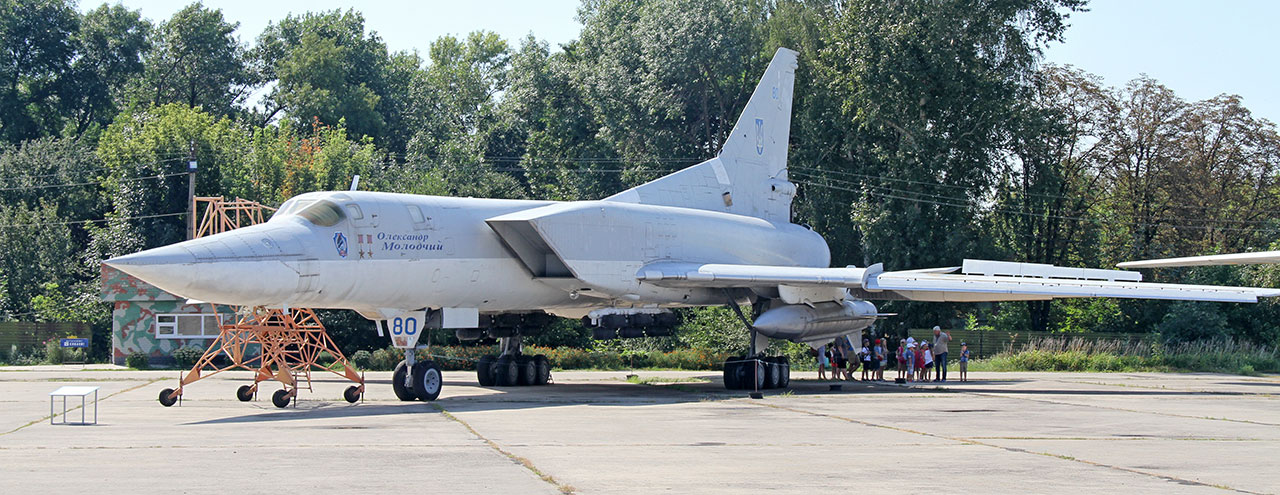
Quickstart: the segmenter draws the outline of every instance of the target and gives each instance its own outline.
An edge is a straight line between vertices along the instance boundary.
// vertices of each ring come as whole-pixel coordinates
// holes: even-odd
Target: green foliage
[[[680,326],[676,329],[676,335],[680,343],[690,348],[703,349],[718,353],[744,355],[749,347],[749,334],[733,311],[724,307],[709,307],[689,310]]]
[[[146,53],[144,74],[133,83],[130,92],[136,101],[145,105],[162,106],[168,104],[179,104],[192,108],[198,108],[217,116],[233,115],[241,112],[238,105],[243,104],[258,81],[250,69],[246,50],[235,35],[238,24],[225,21],[220,9],[211,10],[198,3],[193,3],[174,14],[171,18],[158,26],[152,39],[153,48]]]
[[[65,348],[61,347],[59,339],[51,339],[45,343],[45,359],[50,364],[62,364],[69,359]]]
[[[350,361],[351,361],[353,365],[362,370],[367,370],[372,369],[373,363],[373,354],[367,350],[359,350],[352,354]]]
[[[1260,372],[1280,372],[1280,353],[1275,348],[1245,343],[1223,338],[1176,344],[1166,344],[1153,341],[1140,343],[1105,341],[1084,342],[1079,340],[1043,339],[1030,341],[1017,350],[1003,353],[971,364],[971,371],[1051,371],[1126,372],[1149,371],[1219,372],[1250,375]]]
[[[176,366],[181,369],[187,369],[192,367],[202,357],[205,352],[203,348],[196,346],[185,346],[175,350],[170,354],[175,360]]]
[[[126,366],[133,369],[144,370],[150,368],[149,356],[140,352],[133,352],[126,356]]]

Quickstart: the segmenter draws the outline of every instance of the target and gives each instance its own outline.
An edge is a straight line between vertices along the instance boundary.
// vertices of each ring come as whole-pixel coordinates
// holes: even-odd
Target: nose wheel
[[[436,400],[441,392],[443,384],[443,376],[439,365],[431,361],[418,361],[411,366],[402,360],[396,367],[392,377],[392,388],[397,398],[402,401],[431,401]]]

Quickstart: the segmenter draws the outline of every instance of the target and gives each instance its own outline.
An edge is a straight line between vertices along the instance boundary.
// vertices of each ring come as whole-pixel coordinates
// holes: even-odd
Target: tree
[[[61,121],[57,108],[56,94],[59,88],[59,79],[69,68],[74,51],[72,36],[78,29],[79,17],[72,2],[65,0],[32,0],[28,1],[4,0],[0,3],[0,136],[12,143],[49,134],[60,129]]]
[[[420,61],[416,55],[404,53],[391,56],[381,39],[374,31],[366,32],[362,15],[353,10],[335,11],[287,17],[278,24],[272,24],[259,36],[254,55],[262,67],[264,77],[278,79],[278,85],[265,99],[270,109],[264,118],[269,119],[279,112],[284,112],[290,125],[300,132],[308,132],[314,119],[325,125],[335,125],[344,120],[346,128],[355,136],[370,136],[379,144],[397,152],[404,150],[410,134],[403,127],[404,114],[408,108],[412,79],[419,70]]]
[[[954,265],[963,254],[977,257],[992,250],[991,240],[982,233],[983,203],[989,199],[996,176],[993,165],[1004,157],[1009,139],[1007,123],[1016,118],[1043,44],[1061,38],[1066,12],[1082,7],[1082,0],[1030,0],[999,2],[972,0],[917,2],[902,0],[858,0],[845,3],[825,31],[826,40],[815,70],[842,104],[840,118],[827,124],[846,129],[846,134],[829,146],[837,147],[829,168],[843,174],[844,188],[864,192],[850,213],[860,233],[866,258],[884,263],[891,268]],[[898,311],[911,315],[901,323],[924,325],[946,317],[947,307],[917,305]],[[835,259],[837,265],[856,260]]]
[[[143,73],[143,57],[150,49],[151,22],[141,17],[140,11],[128,9],[121,5],[111,6],[105,4],[85,14],[73,39],[76,55],[69,72],[64,78],[60,93],[63,107],[62,112],[69,117],[66,134],[80,136],[93,128],[100,129],[110,124],[121,106],[125,103],[125,91],[128,85]]]
[[[242,174],[244,157],[250,156],[246,145],[249,141],[246,133],[229,119],[180,104],[169,104],[136,113],[122,114],[104,132],[98,144],[97,153],[107,171],[104,193],[117,220],[110,222],[107,230],[95,233],[96,253],[104,258],[181,241],[186,237],[185,215],[188,209],[186,166],[187,158],[193,156],[199,164],[196,183],[196,195],[216,196],[225,191],[238,191],[249,178]]]
[[[584,24],[581,39],[574,47],[575,65],[574,76],[600,123],[599,138],[612,145],[628,172],[622,179],[631,186],[713,156],[731,129],[769,59],[761,50],[761,28],[766,12],[763,2],[744,0],[691,1],[687,0],[638,1],[606,1],[585,3],[579,15]]]
[[[1030,98],[1010,124],[1010,159],[1001,174],[996,192],[996,203],[989,232],[1009,258],[1021,261],[1064,266],[1088,265],[1098,258],[1097,243],[1099,221],[1094,214],[1094,207],[1105,193],[1100,170],[1103,150],[1107,142],[1103,130],[1109,99],[1096,78],[1070,68],[1048,67],[1035,76]],[[1054,301],[1027,301],[1027,305],[1030,331],[1046,331],[1049,327]]]
[[[245,50],[234,33],[239,24],[225,21],[220,9],[210,10],[196,2],[176,13],[156,30],[153,48],[144,59],[144,76],[132,87],[134,97],[145,105],[159,106],[171,103],[179,103],[192,107],[198,107],[215,115],[232,115],[241,112],[239,105],[243,104],[258,83],[258,79],[250,70]]]

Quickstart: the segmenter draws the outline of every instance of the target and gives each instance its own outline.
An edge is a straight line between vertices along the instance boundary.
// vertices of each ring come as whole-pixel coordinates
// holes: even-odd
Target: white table
[[[51,424],[59,424],[55,422],[54,406],[55,398],[62,397],[63,406],[62,415],[63,420],[60,424],[76,424],[80,425],[97,424],[97,415],[98,393],[99,387],[95,386],[64,386],[48,394],[50,397],[50,418]],[[81,409],[82,413],[82,418],[80,422],[76,423],[71,423],[67,421],[67,397],[74,397],[76,396],[81,397],[82,401]],[[92,423],[86,422],[85,412],[87,396],[91,394],[94,396],[94,420]]]

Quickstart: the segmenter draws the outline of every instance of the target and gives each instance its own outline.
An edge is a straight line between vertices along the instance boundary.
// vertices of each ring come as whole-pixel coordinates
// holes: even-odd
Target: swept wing
[[[866,268],[824,268],[666,262],[651,263],[638,270],[637,276],[642,282],[667,287],[829,287],[850,289],[856,297],[868,299],[898,299],[945,302],[980,302],[1092,297],[1238,302],[1257,302],[1257,298],[1280,296],[1280,289],[1151,283],[1142,282],[1140,273],[1123,271],[1058,267],[1050,265],[979,260],[965,260],[960,267],[885,272],[879,264]]]

